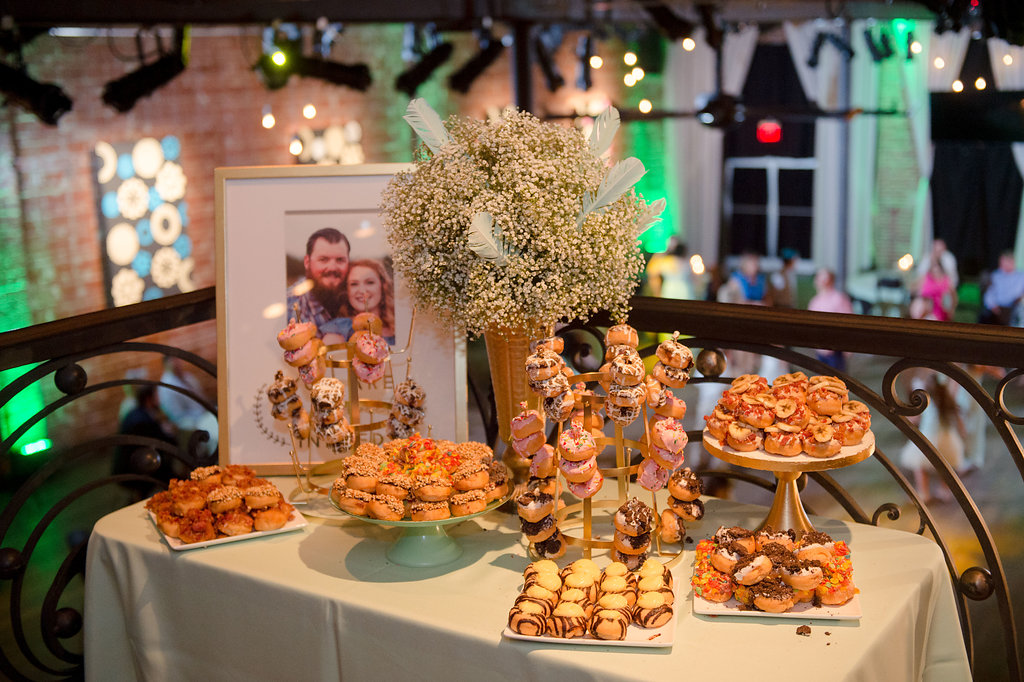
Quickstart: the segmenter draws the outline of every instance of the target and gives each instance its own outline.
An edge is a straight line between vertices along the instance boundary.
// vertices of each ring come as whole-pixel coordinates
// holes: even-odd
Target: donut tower
[[[682,464],[687,437],[680,420],[685,414],[686,404],[672,394],[670,388],[682,388],[688,383],[693,357],[688,347],[678,342],[678,332],[657,347],[658,360],[649,376],[638,351],[639,339],[636,330],[624,323],[610,327],[605,338],[605,362],[598,372],[572,376],[562,359],[563,341],[554,336],[531,343],[532,353],[525,362],[530,388],[543,399],[543,414],[521,403],[522,410],[512,421],[512,448],[530,462],[530,477],[527,483],[524,504],[519,506],[523,532],[541,558],[554,558],[564,553],[564,543],[582,545],[588,558],[592,547],[612,549],[617,562],[639,564],[637,557],[646,558],[651,534],[660,517],[652,515],[648,528],[632,533],[616,528],[616,542],[594,540],[591,527],[593,506],[607,506],[609,501],[592,502],[591,498],[602,488],[606,476],[613,476],[618,482],[618,500],[613,503],[615,507],[627,503],[629,476],[636,474],[639,485],[653,493],[665,487],[674,471]],[[583,538],[567,537],[557,526],[580,506],[556,509],[560,491],[559,472],[569,492],[583,501]],[[605,445],[615,445],[616,467],[602,470],[597,463],[597,456]],[[623,438],[623,429],[642,416],[645,429],[642,442]],[[557,449],[546,443],[545,418],[558,424]],[[614,438],[605,437],[601,430],[605,422],[595,408],[600,406],[615,428]],[[628,464],[626,448],[640,451],[644,458],[636,467]],[[587,382],[597,382],[607,394],[603,397],[587,389]],[[654,413],[648,422],[644,405],[649,405]],[[541,495],[552,496],[550,512],[547,499],[536,499]],[[579,382],[570,388],[571,379]]]
[[[390,439],[407,438],[419,431],[424,420],[425,414],[423,407],[425,400],[425,391],[415,380],[408,378],[395,387],[394,394],[394,401],[387,422],[387,434]]]
[[[324,377],[311,388],[310,393],[313,409],[313,424],[314,432],[327,446],[333,452],[338,453],[350,450],[355,442],[355,432],[345,415],[345,385],[341,380],[333,377]]]
[[[271,405],[271,413],[274,418],[283,421],[290,420],[292,432],[301,440],[308,438],[310,433],[310,417],[297,393],[297,386],[295,380],[289,377],[285,377],[283,371],[278,370],[275,375],[275,379],[266,392]]]

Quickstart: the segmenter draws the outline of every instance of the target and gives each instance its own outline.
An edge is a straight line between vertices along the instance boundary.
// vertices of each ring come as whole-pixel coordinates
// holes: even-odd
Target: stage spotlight
[[[590,89],[593,85],[591,72],[594,64],[593,43],[593,38],[589,33],[579,38],[577,46],[577,54],[578,60],[576,84],[578,89],[586,91]]]
[[[363,63],[348,64],[315,58],[308,58],[300,56],[295,58],[296,63],[294,71],[298,76],[316,78],[335,85],[345,86],[358,91],[366,91],[372,83],[369,67]]]
[[[15,69],[0,63],[0,92],[7,102],[14,103],[32,113],[44,123],[55,126],[60,117],[72,109],[72,102],[59,86],[51,83],[40,83],[29,77],[24,70]]]
[[[886,57],[883,49],[875,42],[870,28],[865,28],[863,33],[865,42],[867,46],[872,59],[876,63],[882,62]]]
[[[165,85],[185,70],[189,58],[190,32],[187,28],[175,30],[175,50],[163,55],[152,63],[143,65],[136,70],[106,84],[102,94],[102,100],[117,111],[124,113],[132,109],[139,99],[146,97]]]
[[[879,33],[880,46],[884,57],[887,58],[892,57],[895,53],[892,43],[892,41],[888,33],[882,29]]]
[[[302,54],[302,37],[300,29],[295,24],[279,24],[264,30],[263,39],[263,53],[253,68],[258,71],[265,86],[272,91],[285,86],[293,74],[302,77],[316,78],[335,85],[343,86],[363,92],[373,83],[368,66],[362,63],[349,64],[327,60],[320,57],[307,57]],[[322,36],[315,51],[319,55],[324,55]],[[336,29],[330,35],[337,36]]]
[[[661,3],[645,3],[641,6],[651,18],[657,28],[661,30],[670,40],[675,41],[690,37],[696,27],[694,23],[678,16],[672,9]]]
[[[489,30],[482,33],[479,42],[480,48],[477,54],[449,77],[449,85],[451,89],[464,94],[468,92],[473,82],[500,57],[505,48],[504,42],[500,39],[494,37]]]
[[[827,40],[838,50],[839,50],[847,61],[851,60],[856,55],[850,44],[843,38],[839,35],[834,33],[829,33],[827,36]]]
[[[827,37],[825,33],[819,31],[816,35],[811,49],[811,53],[807,61],[807,65],[812,68],[816,68],[818,65],[821,50],[825,42]]]
[[[550,92],[554,92],[566,84],[556,64],[553,55],[561,41],[561,31],[553,28],[548,31],[542,31],[534,36],[532,42],[535,55],[545,81],[546,87]]]
[[[423,56],[418,62],[402,73],[396,79],[395,88],[410,97],[414,96],[417,89],[431,76],[434,71],[450,58],[453,51],[452,43],[441,42]]]

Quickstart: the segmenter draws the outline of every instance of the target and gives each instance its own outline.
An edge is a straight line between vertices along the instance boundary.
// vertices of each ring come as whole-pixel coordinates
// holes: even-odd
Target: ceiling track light
[[[641,3],[642,8],[652,20],[657,28],[661,31],[672,41],[682,40],[691,36],[696,27],[694,23],[679,16],[669,7],[661,3]]]
[[[449,85],[452,90],[464,94],[468,93],[474,81],[500,57],[505,48],[503,40],[494,37],[488,29],[480,35],[479,46],[479,51],[467,62],[449,77]]]
[[[335,85],[347,87],[359,91],[365,91],[373,82],[368,66],[363,63],[348,64],[325,59],[324,55],[329,52],[329,46],[324,50],[324,36],[331,36],[330,40],[337,36],[338,28],[318,30],[320,36],[315,51],[318,56],[308,57],[302,54],[302,34],[295,24],[279,24],[264,30],[262,54],[254,67],[268,89],[275,90],[285,86],[293,74],[302,77],[315,78]]]
[[[843,56],[848,61],[852,59],[855,55],[855,52],[850,44],[841,35],[834,33],[828,33],[827,38],[828,42],[832,44]]]
[[[410,97],[414,96],[418,88],[446,61],[450,58],[454,50],[452,44],[444,41],[437,32],[434,24],[428,24],[423,33],[423,41],[425,48],[420,46],[415,34],[410,47],[423,56],[418,61],[399,75],[395,81],[395,88]]]
[[[164,54],[150,64],[144,64],[134,71],[107,83],[103,88],[102,101],[123,114],[132,109],[139,100],[150,95],[158,89],[164,86],[184,71],[189,60],[190,46],[190,28],[175,28],[174,39],[175,47],[171,52]]]
[[[554,53],[561,42],[561,31],[553,27],[548,31],[542,31],[536,34],[531,41],[534,52],[549,92],[554,92],[565,85],[565,80],[555,62]]]
[[[884,51],[875,40],[873,36],[870,28],[865,28],[863,33],[864,39],[873,62],[878,63],[882,62],[887,56]]]
[[[819,62],[821,49],[823,48],[827,37],[824,32],[818,31],[812,44],[811,51],[806,63],[810,68],[816,68]]]
[[[41,83],[29,77],[24,69],[16,69],[0,63],[0,92],[6,101],[13,103],[32,113],[42,122],[53,126],[57,125],[58,119],[72,109],[72,102],[60,87],[51,83]]]

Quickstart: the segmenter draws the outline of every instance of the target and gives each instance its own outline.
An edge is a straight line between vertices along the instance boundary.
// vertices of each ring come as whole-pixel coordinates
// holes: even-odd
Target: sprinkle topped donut
[[[286,327],[279,332],[276,339],[283,350],[294,350],[299,348],[305,344],[316,335],[317,329],[316,325],[311,322],[299,322],[293,317]]]
[[[377,334],[367,333],[358,336],[355,342],[355,352],[357,357],[364,362],[368,364],[380,364],[389,357],[389,347],[385,339]]]
[[[593,436],[575,423],[567,430],[563,431],[559,438],[558,444],[560,451],[565,458],[574,461],[581,461],[597,454],[597,448]]]

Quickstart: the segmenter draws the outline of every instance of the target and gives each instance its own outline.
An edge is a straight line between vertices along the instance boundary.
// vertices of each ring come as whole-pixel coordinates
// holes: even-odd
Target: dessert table
[[[189,551],[171,551],[139,503],[107,515],[96,524],[88,547],[85,595],[86,680],[180,680],[383,679],[409,675],[421,679],[599,679],[603,680],[710,679],[726,670],[753,670],[761,681],[812,677],[816,680],[970,680],[951,584],[940,551],[930,540],[903,532],[813,516],[814,526],[850,544],[862,613],[860,621],[695,616],[688,578],[692,571],[692,542],[677,569],[677,624],[672,648],[640,648],[515,641],[501,635],[528,560],[516,516],[496,511],[453,527],[448,533],[463,546],[463,555],[448,566],[411,569],[388,562],[384,553],[398,531],[346,518],[314,518],[301,530]],[[704,520],[689,525],[686,533],[696,541],[713,533],[719,525],[756,526],[766,509],[707,497]],[[811,625],[810,637],[796,634],[797,626]],[[295,479],[277,483],[287,494]],[[560,565],[579,557],[572,548]],[[594,555],[602,567],[609,559]]]

